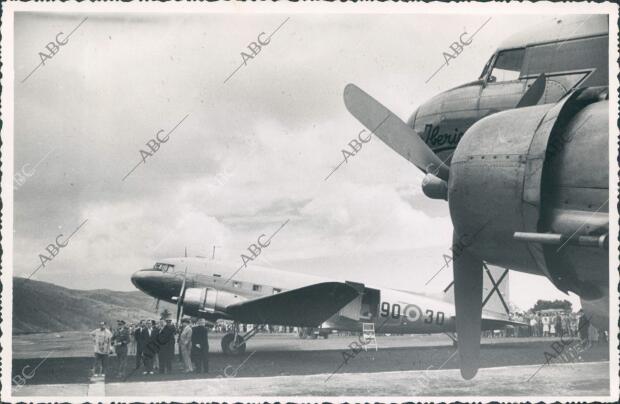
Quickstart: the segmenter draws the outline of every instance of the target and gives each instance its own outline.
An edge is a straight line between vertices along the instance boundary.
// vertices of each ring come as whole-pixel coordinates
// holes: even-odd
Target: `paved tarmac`
[[[257,377],[180,380],[172,381],[107,383],[100,382],[88,385],[27,385],[14,395],[31,397],[42,396],[88,396],[94,398],[144,396],[170,401],[190,401],[194,398],[241,397],[348,396],[399,396],[418,397],[447,396],[458,398],[477,396],[493,397],[597,397],[604,402],[609,394],[609,362],[546,365],[534,378],[529,379],[541,366],[535,365],[483,368],[473,380],[463,380],[457,369],[395,372],[359,373],[342,373],[329,378],[330,374],[296,376]]]
[[[13,335],[13,350],[15,359],[24,359],[45,357],[49,354],[51,358],[58,357],[83,357],[92,355],[92,340],[88,332],[73,332]],[[327,350],[340,350],[350,342],[358,338],[354,336],[349,337],[332,335],[327,339],[320,338],[314,339],[299,339],[296,334],[267,334],[259,333],[247,343],[247,351],[304,351]],[[417,346],[445,346],[452,345],[452,341],[448,336],[441,334],[428,335],[378,336],[380,347],[387,348]],[[222,353],[220,342],[223,334],[209,333],[210,352],[217,353]],[[506,338],[484,340],[489,343],[506,341]]]
[[[545,352],[553,353],[553,344],[559,339],[509,338],[484,339],[481,354],[482,369],[475,385],[467,384],[461,379],[458,370],[458,357],[450,339],[442,335],[378,336],[379,350],[354,352],[347,347],[358,337],[332,336],[326,340],[302,340],[292,335],[260,334],[249,342],[246,354],[239,356],[227,356],[218,351],[220,335],[211,335],[210,342],[214,352],[210,355],[210,372],[206,374],[187,374],[182,372],[181,363],[175,359],[172,374],[143,375],[141,369],[133,373],[124,381],[109,371],[106,378],[91,379],[90,370],[93,362],[89,339],[75,333],[61,338],[43,335],[14,338],[13,377],[24,369],[37,370],[23,387],[12,386],[14,394],[21,396],[81,396],[103,391],[106,396],[182,394],[237,395],[325,394],[329,395],[384,394],[396,395],[407,394],[445,395],[454,392],[459,395],[466,391],[476,396],[475,386],[488,395],[512,392],[516,395],[526,394],[529,388],[563,393],[558,395],[607,394],[609,379],[608,369],[609,351],[605,344],[597,344],[567,364],[563,359],[545,366]],[[490,381],[496,376],[502,381],[497,384]],[[129,365],[135,365],[134,357],[130,357]],[[113,357],[111,364],[113,370],[117,364]]]
[[[91,357],[93,351],[92,340],[88,332],[70,331],[71,332],[13,335],[13,359],[30,359],[46,357],[55,358],[80,357]],[[247,343],[247,351],[270,351],[298,351],[341,350],[349,343],[357,340],[357,336],[340,336],[333,334],[327,339],[320,338],[314,339],[299,339],[296,334],[259,333]],[[377,337],[379,348],[417,347],[440,346],[452,346],[454,342],[445,334],[415,334],[413,335],[393,335],[389,336],[381,335]],[[483,345],[509,343],[513,342],[520,343],[524,342],[531,343],[541,342],[548,343],[558,339],[533,337],[523,338],[482,338]],[[210,353],[222,353],[220,342],[223,334],[215,333],[209,333]]]

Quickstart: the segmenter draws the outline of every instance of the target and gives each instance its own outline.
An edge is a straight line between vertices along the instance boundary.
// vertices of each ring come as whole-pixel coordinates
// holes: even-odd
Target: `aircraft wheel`
[[[228,333],[223,337],[221,341],[221,345],[222,349],[225,354],[239,355],[245,353],[246,349],[246,342],[241,343],[242,339],[238,334],[235,341],[235,335],[232,333]]]

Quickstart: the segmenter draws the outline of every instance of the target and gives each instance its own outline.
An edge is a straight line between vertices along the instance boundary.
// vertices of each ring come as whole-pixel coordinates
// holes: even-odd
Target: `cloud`
[[[186,246],[191,255],[210,255],[215,244],[218,258],[235,265],[240,254],[261,234],[269,234],[290,219],[265,254],[265,259],[319,274],[328,260],[330,273],[344,268],[351,257],[369,253],[374,264],[388,263],[396,278],[411,279],[411,262],[417,258],[420,267],[435,268],[450,243],[451,226],[446,202],[429,200],[420,193],[421,172],[375,138],[325,181],[325,177],[342,161],[342,152],[363,127],[345,110],[341,93],[348,82],[355,82],[406,120],[417,106],[438,92],[475,78],[497,44],[497,36],[520,28],[532,16],[507,16],[494,18],[456,62],[426,85],[424,81],[442,61],[441,52],[466,29],[476,28],[484,19],[480,16],[398,15],[294,15],[261,51],[224,84],[224,80],[242,61],[240,54],[262,31],[269,33],[283,21],[283,15],[124,15],[93,14],[50,61],[36,71],[23,85],[18,82],[40,61],[36,54],[59,32],[69,32],[84,15],[25,13],[15,16],[15,66],[18,79],[15,91],[15,167],[34,162],[53,149],[32,178],[15,192],[14,273],[27,274],[38,264],[37,255],[61,232],[66,233],[88,218],[88,223],[37,278],[76,288],[104,287],[133,290],[128,275],[159,258],[182,255]],[[167,133],[187,115],[187,119],[124,181],[120,181],[141,159],[140,153],[161,129]],[[358,281],[374,275],[369,267],[365,273],[361,264],[349,269]]]

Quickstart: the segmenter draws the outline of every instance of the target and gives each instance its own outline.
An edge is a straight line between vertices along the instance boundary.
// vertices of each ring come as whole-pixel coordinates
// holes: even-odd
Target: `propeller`
[[[523,95],[517,104],[515,108],[519,108],[536,105],[540,100],[543,95],[546,88],[546,76],[542,72]]]
[[[456,316],[456,330],[458,338],[458,348],[460,360],[460,370],[463,378],[469,380],[475,376],[479,367],[481,329],[483,278],[483,261],[468,251],[467,247],[463,247],[459,237],[455,232],[453,236],[453,271],[454,297]]]
[[[177,305],[176,324],[177,328],[179,327],[180,319],[182,318],[183,314],[183,307],[186,288],[186,282],[188,267],[186,266],[183,278],[183,280],[181,288],[179,295],[177,299]]]
[[[353,84],[347,84],[344,90],[343,95],[345,106],[352,115],[374,134],[378,136],[384,143],[408,160],[425,173],[434,175],[447,182],[449,174],[449,169],[427,145],[415,131],[383,105],[358,87]]]

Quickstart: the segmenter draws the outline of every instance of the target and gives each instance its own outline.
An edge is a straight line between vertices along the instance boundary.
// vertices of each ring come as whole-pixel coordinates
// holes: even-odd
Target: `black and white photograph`
[[[4,402],[355,402],[606,402],[619,400],[618,273],[618,6],[614,3],[314,2],[24,2],[2,3],[1,48],[1,393]]]

